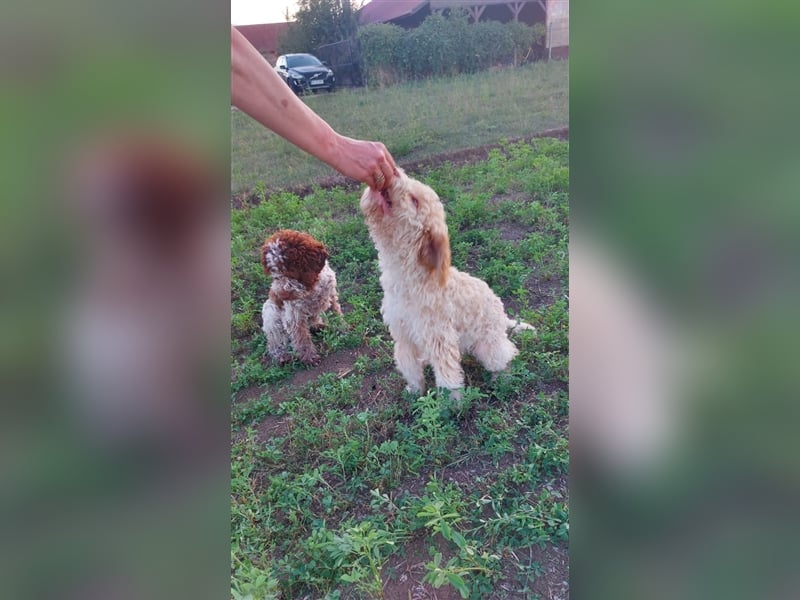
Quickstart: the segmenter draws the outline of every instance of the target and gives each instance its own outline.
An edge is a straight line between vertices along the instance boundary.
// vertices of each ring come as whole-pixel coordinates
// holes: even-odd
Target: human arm
[[[395,172],[395,162],[383,143],[349,138],[338,133],[295,95],[259,52],[255,49],[239,31],[231,26],[231,100],[232,104],[280,136],[329,165],[344,175],[365,183],[375,189],[382,189],[390,184]]]

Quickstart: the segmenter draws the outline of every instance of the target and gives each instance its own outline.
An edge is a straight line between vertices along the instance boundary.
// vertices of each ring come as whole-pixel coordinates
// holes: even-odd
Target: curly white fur
[[[272,358],[280,363],[286,363],[292,359],[290,347],[296,351],[301,361],[307,364],[316,364],[320,358],[311,338],[311,329],[324,326],[320,313],[330,309],[338,314],[342,314],[338,299],[336,275],[326,260],[327,253],[321,244],[306,234],[283,230],[268,240],[262,248],[262,265],[272,276],[269,298],[262,307],[263,330],[267,338],[267,349]]]
[[[306,291],[299,282],[290,279],[280,278],[273,279],[271,290],[291,291],[297,298],[293,300],[285,301],[280,305],[270,297],[264,304],[262,310],[263,330],[267,338],[269,355],[282,364],[291,360],[290,345],[297,351],[302,362],[312,364],[318,362],[319,356],[311,338],[310,328],[323,327],[321,313],[329,309],[341,315],[341,310],[338,300],[336,276],[326,261],[315,287]]]
[[[505,370],[518,351],[506,332],[534,328],[530,325],[512,320],[506,314],[502,303],[485,282],[460,271],[450,265],[449,240],[443,205],[432,188],[408,177],[400,170],[389,191],[379,192],[367,188],[361,196],[360,206],[378,253],[381,275],[380,279],[384,294],[381,311],[395,344],[395,362],[412,392],[421,392],[425,389],[424,366],[429,363],[433,368],[437,387],[456,391],[464,385],[461,357],[463,353],[470,353],[488,370],[494,372]]]

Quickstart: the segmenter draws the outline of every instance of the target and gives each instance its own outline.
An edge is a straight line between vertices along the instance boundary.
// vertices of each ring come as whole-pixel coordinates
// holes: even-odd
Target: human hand
[[[376,190],[382,190],[390,186],[396,173],[396,166],[393,158],[383,143],[352,139],[342,136],[340,142],[336,159],[333,166],[343,174],[366,184]]]

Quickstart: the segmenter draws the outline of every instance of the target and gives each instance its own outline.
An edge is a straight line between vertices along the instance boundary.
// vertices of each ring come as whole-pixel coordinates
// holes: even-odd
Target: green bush
[[[362,65],[362,75],[366,84],[374,87],[390,85],[400,81],[400,73],[397,67],[398,63],[397,51],[404,31],[401,27],[391,24],[372,24],[360,28],[357,33],[357,39],[360,45]]]
[[[546,32],[546,26],[542,23],[537,23],[532,27],[520,22],[512,22],[507,24],[512,39],[514,58],[515,64],[520,64],[527,59],[532,61],[534,57],[531,53],[534,48],[543,44]]]
[[[514,40],[510,26],[496,21],[487,21],[478,23],[472,26],[471,41],[475,59],[472,63],[479,69],[484,69],[504,61],[508,61],[509,57],[513,55],[514,47]]]
[[[402,64],[407,77],[412,79],[434,76],[452,75],[456,73],[460,48],[458,42],[458,21],[446,18],[439,14],[433,14],[426,18],[420,26],[410,31],[403,37],[401,45],[402,59]]]
[[[381,87],[404,81],[476,72],[499,64],[518,65],[531,56],[531,48],[541,43],[544,37],[544,27],[541,23],[531,27],[523,23],[501,23],[493,20],[471,24],[464,10],[453,10],[446,17],[438,13],[428,16],[418,28],[405,30],[395,25],[383,24],[372,24],[360,28],[356,34],[361,48],[363,76],[368,86]]]

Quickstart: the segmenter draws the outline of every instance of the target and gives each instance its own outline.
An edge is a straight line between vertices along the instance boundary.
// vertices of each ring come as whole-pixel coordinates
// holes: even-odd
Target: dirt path
[[[501,147],[501,143],[493,143],[480,146],[433,155],[420,160],[408,161],[399,161],[398,166],[411,173],[416,173],[426,169],[434,168],[446,163],[450,163],[454,166],[459,166],[487,159],[490,150]],[[286,191],[301,196],[307,195],[317,188],[328,189],[339,187],[356,189],[361,187],[361,184],[343,176],[335,176],[320,180],[312,184],[305,184],[290,187],[279,191]],[[537,138],[555,138],[561,140],[569,140],[569,127],[560,127],[510,139],[511,143],[530,141]],[[259,204],[260,200],[258,195],[251,192],[244,192],[232,195],[232,207],[238,209],[242,208],[246,205],[253,206]],[[280,190],[271,190],[272,194]]]

